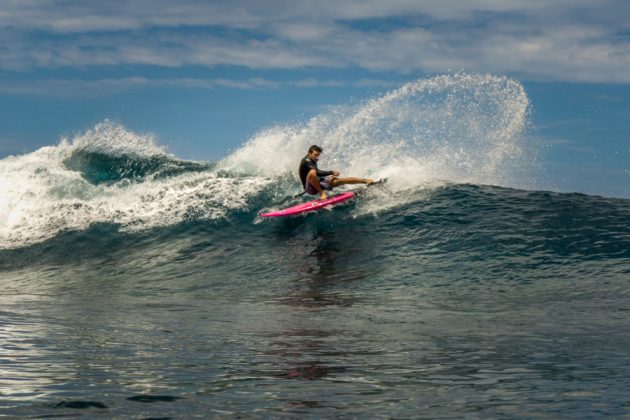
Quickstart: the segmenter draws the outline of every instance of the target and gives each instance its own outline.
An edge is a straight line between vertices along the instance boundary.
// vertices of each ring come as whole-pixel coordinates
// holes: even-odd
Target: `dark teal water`
[[[379,190],[333,210],[285,220],[259,220],[258,211],[285,203],[268,187],[219,219],[200,218],[201,209],[189,209],[189,216],[177,224],[132,231],[110,221],[97,221],[82,229],[67,228],[44,240],[0,250],[0,416],[61,416],[147,418],[240,417],[565,418],[621,417],[630,415],[630,200],[457,184],[400,191]],[[372,202],[400,203],[370,211],[361,211]],[[93,183],[112,183],[116,177],[94,174]],[[175,173],[204,171],[204,167],[172,168]],[[141,167],[137,176],[146,177],[155,171]]]

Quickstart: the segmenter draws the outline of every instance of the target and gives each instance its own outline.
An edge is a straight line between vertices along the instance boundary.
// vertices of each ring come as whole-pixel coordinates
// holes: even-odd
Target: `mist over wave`
[[[526,127],[529,101],[522,85],[512,79],[488,75],[457,74],[407,83],[400,88],[355,107],[337,107],[312,119],[301,126],[277,126],[263,131],[221,163],[224,167],[250,173],[269,175],[280,172],[293,173],[297,162],[312,143],[325,147],[320,166],[340,168],[345,175],[385,177],[405,187],[418,186],[435,180],[510,186],[531,186],[533,181],[528,170],[535,166],[534,151],[528,147],[523,136]]]
[[[82,230],[99,223],[113,224],[123,231],[138,231],[190,221],[229,221],[238,212],[252,213],[248,220],[255,221],[258,210],[286,204],[286,196],[299,191],[296,171],[297,163],[312,143],[325,148],[320,167],[340,169],[345,176],[389,178],[388,189],[355,209],[354,216],[382,211],[417,199],[416,191],[449,182],[529,187],[535,184],[529,169],[536,166],[534,152],[525,142],[524,135],[527,125],[528,100],[522,85],[506,77],[458,74],[415,81],[358,106],[336,107],[302,124],[269,127],[257,134],[236,151],[218,163],[192,162],[179,159],[157,144],[153,136],[134,133],[119,124],[105,121],[75,137],[25,155],[8,157],[0,161],[0,249],[18,247],[43,241],[65,231]]]

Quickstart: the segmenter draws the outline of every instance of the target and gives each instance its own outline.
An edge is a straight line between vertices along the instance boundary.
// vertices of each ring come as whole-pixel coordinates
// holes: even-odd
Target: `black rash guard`
[[[300,179],[302,183],[302,187],[305,187],[307,175],[311,169],[316,169],[318,177],[324,177],[329,176],[335,173],[332,171],[323,171],[318,169],[316,162],[310,159],[307,154],[301,161],[299,168],[299,173]]]

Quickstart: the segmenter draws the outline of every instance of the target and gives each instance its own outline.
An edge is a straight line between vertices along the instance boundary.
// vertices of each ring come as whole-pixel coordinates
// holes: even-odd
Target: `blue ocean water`
[[[219,163],[191,162],[170,155],[151,138],[107,121],[78,136],[25,155],[0,160],[0,415],[13,417],[129,417],[133,418],[242,417],[569,418],[630,415],[630,200],[538,190],[534,175],[539,169],[524,139],[528,100],[518,84],[503,78],[458,76],[417,82],[354,109],[335,109],[301,126],[274,127],[263,131]],[[302,200],[290,198],[298,189],[294,173],[300,157],[317,138],[325,146],[321,167],[340,167],[346,174],[390,178],[383,187],[369,189],[354,201],[324,211],[286,219],[264,220],[258,214]]]

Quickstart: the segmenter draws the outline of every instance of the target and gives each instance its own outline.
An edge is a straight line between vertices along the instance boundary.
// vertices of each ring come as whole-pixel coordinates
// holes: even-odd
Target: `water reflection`
[[[60,366],[46,363],[49,351],[41,345],[45,342],[44,329],[33,322],[20,319],[15,313],[1,312],[2,320],[0,324],[0,338],[2,354],[0,358],[0,394],[6,399],[15,401],[24,400],[32,400],[42,396],[41,387],[53,384],[55,380],[54,372],[61,374],[66,374]]]
[[[356,295],[352,293],[352,283],[368,279],[368,270],[356,269],[362,265],[356,262],[357,256],[368,259],[371,247],[363,241],[364,235],[359,231],[325,227],[316,227],[310,232],[287,238],[282,262],[289,272],[295,273],[295,279],[289,283],[285,293],[272,301],[280,306],[278,310],[288,307],[293,309],[287,323],[271,337],[269,353],[278,360],[279,369],[276,376],[282,379],[296,381],[336,381],[341,376],[349,374],[348,361],[353,359],[353,350],[339,344],[352,333],[341,328],[333,321],[345,315],[337,313],[347,311],[359,302]],[[328,405],[325,393],[318,392],[308,395],[319,387],[299,387],[282,401],[284,405],[280,410],[296,413],[303,409],[320,409]]]
[[[324,308],[328,306],[350,306],[356,303],[356,297],[348,292],[348,285],[353,282],[358,282],[374,275],[376,271],[374,267],[362,268],[362,264],[356,262],[357,258],[368,260],[371,252],[371,247],[363,241],[363,236],[360,232],[329,229],[319,227],[308,235],[299,235],[288,239],[285,244],[285,251],[282,255],[280,264],[286,267],[286,271],[296,273],[295,280],[290,284],[286,293],[277,298],[278,302],[295,307],[314,308]]]
[[[334,350],[334,346],[327,345],[326,341],[333,339],[340,332],[314,329],[303,329],[301,330],[284,330],[270,343],[275,349],[270,353],[280,358],[283,369],[277,376],[284,379],[311,380],[322,379],[333,373],[338,373],[346,370],[345,366],[340,366],[330,363],[338,357],[346,353]]]

